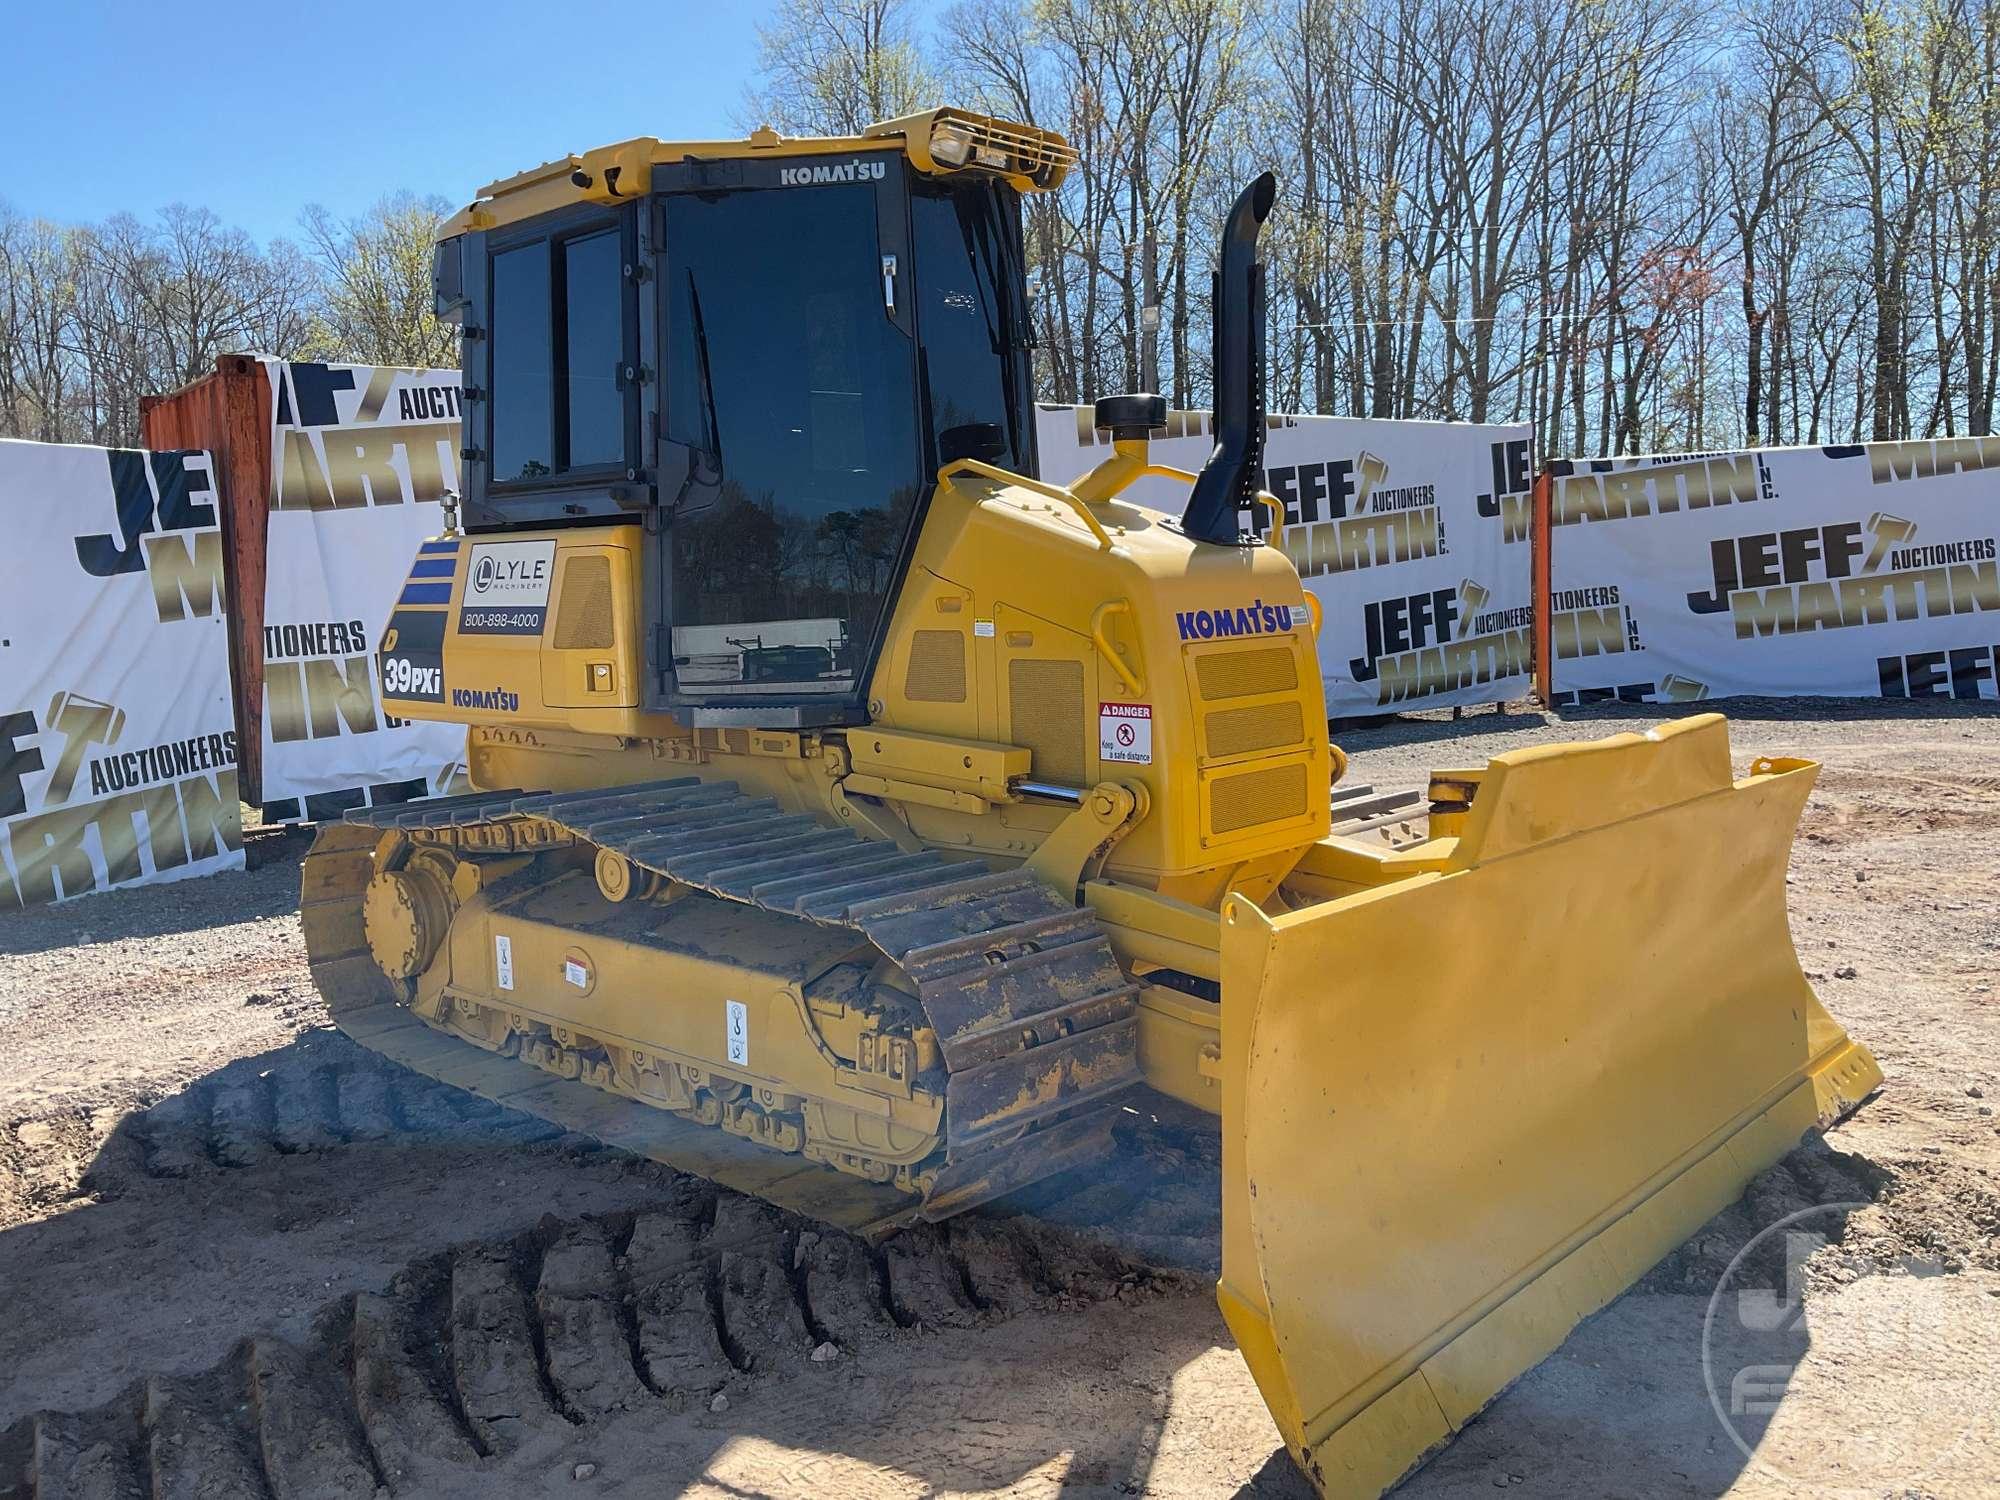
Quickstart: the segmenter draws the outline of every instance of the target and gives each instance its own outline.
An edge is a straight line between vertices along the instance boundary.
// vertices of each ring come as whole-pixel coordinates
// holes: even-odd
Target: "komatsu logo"
[[[1267,605],[1259,598],[1245,606],[1177,612],[1175,617],[1179,638],[1184,641],[1276,633],[1291,630],[1296,613],[1302,612],[1304,606]]]
[[[846,163],[823,163],[780,168],[779,185],[786,186],[835,184],[885,180],[887,163],[878,159],[857,158]]]
[[[455,688],[450,693],[451,705],[458,708],[488,710],[511,713],[518,712],[520,701],[518,694],[501,689],[486,690]]]
[[[1910,547],[1918,530],[1916,522],[1878,511],[1866,520],[1717,539],[1711,543],[1712,589],[1686,595],[1689,610],[1699,615],[1730,613],[1737,639],[1797,633],[2000,610],[2000,569],[1994,537],[1976,538],[1942,546]]]

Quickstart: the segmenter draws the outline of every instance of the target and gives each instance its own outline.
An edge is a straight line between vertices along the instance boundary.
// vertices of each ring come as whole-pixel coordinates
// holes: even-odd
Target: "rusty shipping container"
[[[239,795],[252,805],[262,805],[262,713],[264,677],[263,635],[268,517],[272,485],[273,423],[271,387],[257,355],[231,354],[218,358],[215,371],[169,395],[141,397],[141,432],[148,449],[206,448],[214,455],[225,560],[225,602],[238,743]]]

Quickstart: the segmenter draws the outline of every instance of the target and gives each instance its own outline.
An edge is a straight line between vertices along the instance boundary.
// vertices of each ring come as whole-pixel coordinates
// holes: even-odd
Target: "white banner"
[[[463,726],[398,720],[383,713],[372,652],[422,540],[442,531],[440,500],[447,486],[456,489],[460,428],[458,371],[266,361],[273,397],[274,437],[265,595],[262,791],[267,819],[333,819],[350,807],[443,793],[459,781],[465,734]]]
[[[1329,717],[1501,701],[1527,693],[1533,666],[1533,622],[1529,526],[1532,480],[1529,427],[1278,415],[1268,419],[1262,486],[1286,506],[1285,548],[1323,609],[1319,655]],[[1041,406],[1037,431],[1042,477],[1065,484],[1109,454],[1109,438],[1092,431],[1090,407]],[[1214,446],[1209,412],[1172,412],[1166,432],[1150,444],[1154,463],[1198,471]],[[1151,477],[1125,493],[1141,503],[1179,513],[1186,503],[1185,485]],[[1269,513],[1241,520],[1268,534]]]
[[[1693,701],[1742,695],[1994,699],[2000,642],[2000,437],[1565,462],[1554,465],[1551,494],[1551,656],[1557,707],[1599,701]]]
[[[223,586],[223,559],[212,461],[204,451],[160,453],[0,441],[0,507],[8,537],[5,587],[0,589],[0,911],[151,881],[177,879],[243,866]]]

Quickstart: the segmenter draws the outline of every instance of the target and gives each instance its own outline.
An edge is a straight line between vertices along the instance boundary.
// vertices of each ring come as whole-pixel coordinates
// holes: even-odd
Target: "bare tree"
[[[782,0],[770,21],[757,25],[762,86],[748,94],[746,124],[769,123],[789,132],[857,136],[868,124],[913,112],[935,102],[933,81],[914,36],[908,0]]]
[[[307,208],[302,220],[307,242],[322,279],[319,311],[301,344],[312,357],[377,364],[424,367],[457,365],[457,329],[435,318],[432,282],[432,250],[438,228],[450,210],[445,200],[401,194],[382,201],[360,218],[341,222],[318,204]]]
[[[1529,422],[1547,455],[1993,432],[2000,352],[2000,0],[1596,0],[1573,6],[1534,0],[1302,0],[961,0],[935,11],[908,0],[783,0],[760,30],[760,72],[742,123],[838,134],[952,101],[1062,131],[1081,158],[1058,190],[1022,200],[1034,309],[1038,395],[1067,403],[1139,383],[1144,245],[1154,245],[1165,325],[1158,377],[1176,406],[1211,400],[1209,276],[1219,222],[1243,181],[1271,167],[1282,186],[1267,240],[1272,404],[1297,411]],[[132,441],[139,397],[199,375],[229,348],[371,362],[452,364],[455,336],[431,317],[429,246],[444,204],[401,196],[350,222],[309,209],[300,249],[281,242],[262,249],[199,208],[65,226],[0,209],[0,429],[55,440]]]

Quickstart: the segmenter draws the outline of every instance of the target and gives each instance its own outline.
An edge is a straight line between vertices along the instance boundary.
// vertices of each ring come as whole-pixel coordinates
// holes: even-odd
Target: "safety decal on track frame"
[[[730,1064],[748,1067],[748,1019],[747,1006],[741,1002],[732,1000],[726,1001],[727,1057]]]
[[[511,991],[514,987],[513,965],[510,938],[503,934],[495,934],[496,969],[496,984],[499,989]]]
[[[1152,709],[1151,705],[1117,702],[1100,702],[1100,758],[1102,762],[1128,764],[1150,764],[1152,760]]]

